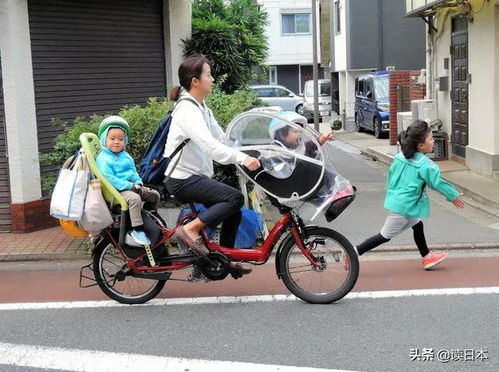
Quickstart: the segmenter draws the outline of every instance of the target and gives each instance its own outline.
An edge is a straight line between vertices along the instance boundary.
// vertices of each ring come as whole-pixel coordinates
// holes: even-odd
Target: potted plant
[[[334,130],[341,130],[342,128],[342,123],[341,119],[337,119],[339,118],[335,119],[331,122],[331,129]]]

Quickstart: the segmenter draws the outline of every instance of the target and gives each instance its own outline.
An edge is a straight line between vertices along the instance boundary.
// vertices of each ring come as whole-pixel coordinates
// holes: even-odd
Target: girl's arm
[[[458,192],[452,184],[443,179],[442,179],[440,170],[436,164],[430,161],[428,165],[421,168],[420,173],[421,176],[425,181],[429,187],[437,191],[446,197],[447,201],[453,202],[457,199],[460,193]]]

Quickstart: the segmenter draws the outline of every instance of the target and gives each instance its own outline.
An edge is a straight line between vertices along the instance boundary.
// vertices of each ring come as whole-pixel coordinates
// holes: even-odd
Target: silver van
[[[331,116],[331,81],[328,79],[319,79],[318,82],[319,89],[318,90],[318,98],[319,114],[321,118],[327,116]],[[310,119],[313,117],[314,111],[314,84],[313,80],[307,80],[304,85],[304,91],[305,111],[303,115]]]

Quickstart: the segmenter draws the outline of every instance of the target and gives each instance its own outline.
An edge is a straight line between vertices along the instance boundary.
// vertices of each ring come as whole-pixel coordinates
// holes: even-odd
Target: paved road
[[[27,344],[43,348],[44,361],[53,357],[53,366],[77,366],[84,362],[82,355],[91,351],[103,352],[118,366],[126,356],[119,353],[217,361],[217,365],[231,361],[259,364],[371,371],[428,370],[437,371],[466,370],[495,371],[499,368],[499,340],[497,336],[499,290],[496,286],[494,294],[452,294],[451,290],[438,295],[406,291],[393,298],[386,292],[375,298],[373,293],[345,299],[335,304],[323,306],[311,305],[295,300],[237,300],[226,303],[219,301],[176,305],[163,302],[150,306],[132,306],[102,307],[97,303],[80,309],[77,304],[63,304],[64,308],[24,310],[22,306],[14,310],[1,310],[0,365],[13,351],[29,350]],[[446,357],[442,350],[457,356],[465,350],[472,350],[474,359],[481,353],[485,360],[441,362],[435,359]],[[385,287],[408,287],[399,283],[400,276],[389,275]],[[429,275],[442,275],[450,268],[459,269],[457,259],[449,262],[447,270],[435,271]],[[427,358],[431,351],[434,361],[411,360],[411,353],[415,358],[424,350]],[[397,262],[393,261],[382,266],[387,273]],[[412,272],[408,264],[403,276],[411,276]],[[226,370],[247,370],[228,366]]]

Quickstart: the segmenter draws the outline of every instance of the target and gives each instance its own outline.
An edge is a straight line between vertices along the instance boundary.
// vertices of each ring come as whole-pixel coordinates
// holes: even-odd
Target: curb
[[[74,252],[70,253],[62,253],[48,254],[38,253],[32,254],[10,254],[0,255],[0,262],[23,262],[46,261],[57,261],[59,260],[64,261],[73,260],[90,259],[91,255],[90,253],[86,254],[82,253],[77,253]]]
[[[24,262],[47,261],[64,261],[90,259],[91,254],[77,253],[62,253],[60,254],[23,254],[1,255],[0,258],[0,262]],[[463,251],[468,250],[480,250],[499,249],[499,243],[487,242],[489,243],[443,243],[429,244],[428,248],[432,250]],[[380,253],[403,252],[418,252],[414,244],[408,244],[406,245],[392,245],[377,247],[373,252],[365,252],[371,254]],[[275,257],[275,251],[270,255]]]

